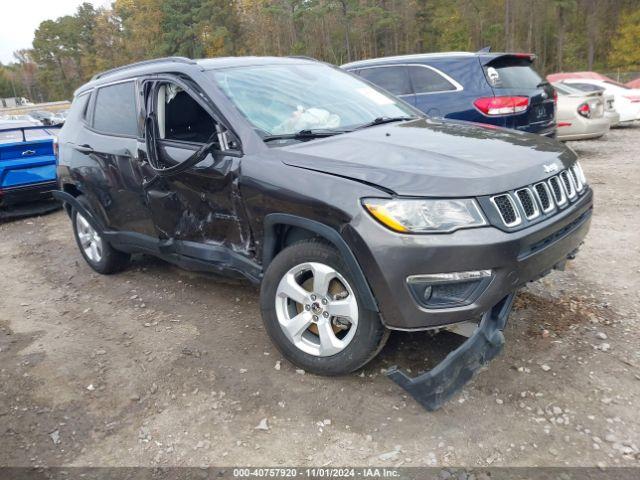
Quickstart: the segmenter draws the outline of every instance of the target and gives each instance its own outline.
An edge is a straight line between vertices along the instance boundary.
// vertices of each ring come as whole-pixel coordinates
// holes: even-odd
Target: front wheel
[[[266,272],[261,289],[261,306],[263,320],[268,334],[285,357],[294,364],[310,372],[323,375],[336,375],[349,373],[361,367],[374,357],[383,346],[388,336],[388,330],[383,326],[377,313],[364,309],[361,294],[357,289],[349,271],[336,249],[325,243],[315,240],[308,240],[287,247],[273,260]]]

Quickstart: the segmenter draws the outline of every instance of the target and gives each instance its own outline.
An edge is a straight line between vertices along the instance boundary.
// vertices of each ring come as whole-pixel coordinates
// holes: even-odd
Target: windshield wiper
[[[290,139],[299,140],[306,140],[318,138],[322,138],[340,134],[348,131],[342,130],[318,129],[305,129],[294,133],[288,134],[267,135],[262,138],[264,142],[268,142],[276,140],[286,140]]]
[[[378,117],[370,122],[357,126],[356,130],[384,124],[403,121],[414,120],[420,117],[416,116],[400,116],[396,117]]]

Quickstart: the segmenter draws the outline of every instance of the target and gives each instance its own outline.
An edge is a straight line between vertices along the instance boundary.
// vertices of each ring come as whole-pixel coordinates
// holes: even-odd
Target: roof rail
[[[289,58],[300,59],[311,60],[321,62],[323,61],[321,61],[309,56],[301,55],[290,55],[286,57]]]
[[[126,70],[130,68],[158,63],[168,62],[172,62],[190,64],[194,64],[198,63],[193,60],[186,57],[176,56],[172,56],[170,57],[166,57],[147,60],[137,62],[113,68],[96,74],[92,77],[92,81],[103,77],[110,74]]]

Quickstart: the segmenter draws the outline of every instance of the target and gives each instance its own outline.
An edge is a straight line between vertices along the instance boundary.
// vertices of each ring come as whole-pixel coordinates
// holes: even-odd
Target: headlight
[[[385,199],[367,198],[362,201],[364,206],[371,214],[375,218],[384,225],[397,232],[414,233],[451,232],[461,228],[466,228],[482,226],[488,224],[474,199]]]

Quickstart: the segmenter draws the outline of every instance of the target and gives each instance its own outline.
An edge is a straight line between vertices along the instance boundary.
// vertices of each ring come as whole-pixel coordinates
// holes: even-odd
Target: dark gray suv
[[[390,330],[425,330],[473,320],[479,326],[468,340],[435,369],[413,379],[393,368],[389,375],[429,409],[437,408],[484,363],[502,349],[502,332],[515,292],[520,286],[564,265],[576,252],[589,228],[593,197],[573,151],[554,140],[493,127],[430,119],[409,105],[357,77],[326,64],[302,58],[229,58],[197,60],[174,57],[138,63],[105,72],[77,90],[70,113],[59,137],[58,198],[66,203],[80,251],[93,270],[109,274],[124,268],[132,253],[151,254],[188,269],[243,277],[261,286],[260,300],[265,329],[286,358],[310,372],[329,375],[344,374],[362,367],[382,348]]]

